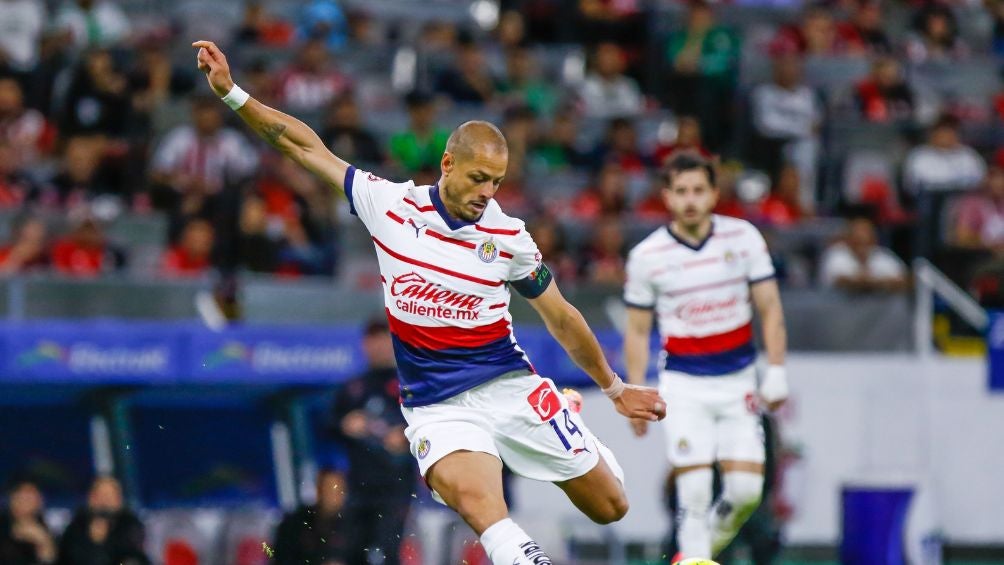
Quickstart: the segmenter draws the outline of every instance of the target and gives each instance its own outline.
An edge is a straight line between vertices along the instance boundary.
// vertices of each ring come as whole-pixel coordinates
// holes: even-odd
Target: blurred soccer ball
[[[576,413],[580,413],[582,408],[583,400],[582,395],[576,390],[569,388],[565,388],[561,391],[568,401],[570,410]]]

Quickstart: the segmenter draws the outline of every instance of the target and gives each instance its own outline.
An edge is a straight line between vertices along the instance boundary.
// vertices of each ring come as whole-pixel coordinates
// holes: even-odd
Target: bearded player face
[[[459,219],[470,222],[477,221],[497,191],[505,175],[508,162],[508,152],[494,150],[490,147],[482,146],[466,151],[462,151],[455,154],[445,153],[442,165],[444,182],[441,188],[441,196],[448,210]]]
[[[668,182],[662,192],[664,203],[672,214],[675,221],[685,228],[694,228],[700,225],[709,218],[717,203],[719,194],[718,189],[712,185],[707,173],[702,169],[692,169],[672,173],[669,177]]]

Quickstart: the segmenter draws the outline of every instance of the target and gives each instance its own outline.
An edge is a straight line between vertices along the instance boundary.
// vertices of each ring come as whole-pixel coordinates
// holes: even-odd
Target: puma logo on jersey
[[[424,224],[418,225],[413,219],[409,218],[408,223],[415,231],[416,238],[418,238],[422,229],[426,228],[428,224],[422,223]]]

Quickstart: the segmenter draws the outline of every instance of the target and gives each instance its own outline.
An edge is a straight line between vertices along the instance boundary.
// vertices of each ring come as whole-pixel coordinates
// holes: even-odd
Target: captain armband
[[[510,286],[526,299],[533,299],[539,297],[546,290],[553,280],[553,276],[549,268],[542,261],[528,276],[522,279],[509,282]]]

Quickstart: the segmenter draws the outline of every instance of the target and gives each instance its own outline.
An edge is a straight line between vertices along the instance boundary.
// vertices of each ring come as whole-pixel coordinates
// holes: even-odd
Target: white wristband
[[[787,398],[789,393],[785,367],[778,365],[770,365],[767,369],[761,382],[759,389],[761,397],[767,402],[773,402]]]
[[[614,381],[607,387],[602,389],[602,392],[608,396],[611,400],[615,400],[621,396],[626,386],[622,379],[618,375],[614,374]]]
[[[222,98],[222,101],[233,110],[238,110],[246,103],[250,96],[247,92],[242,89],[235,83],[228,93]]]

